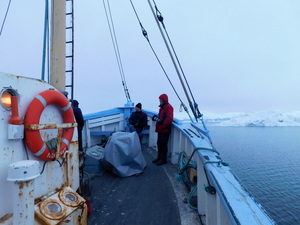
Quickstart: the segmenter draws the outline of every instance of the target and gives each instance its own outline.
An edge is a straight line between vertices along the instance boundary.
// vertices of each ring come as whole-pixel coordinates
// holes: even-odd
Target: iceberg
[[[205,123],[209,126],[236,126],[257,127],[268,127],[273,126],[277,127],[284,126],[300,126],[300,111],[289,112],[287,113],[283,113],[277,110],[271,111],[246,112],[239,112],[217,113],[207,112],[203,113],[203,118]],[[176,117],[185,121],[189,121],[188,116],[184,116],[181,114],[174,114],[179,117]]]

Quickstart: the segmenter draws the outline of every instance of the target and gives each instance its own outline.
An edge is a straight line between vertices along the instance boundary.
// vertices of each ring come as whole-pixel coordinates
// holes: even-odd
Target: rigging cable
[[[45,73],[46,55],[47,51],[46,50],[46,44],[49,51],[48,45],[49,47],[49,23],[48,4],[48,0],[46,0],[45,3],[45,8],[44,25],[44,29],[43,46],[43,50],[42,63],[41,80],[45,80]],[[48,63],[48,67],[49,69],[49,65]]]
[[[194,104],[189,100],[189,96],[188,98],[190,106],[194,115],[197,121],[197,118],[201,118],[202,114],[200,112],[198,108],[198,104],[196,102],[190,87],[184,72],[180,62],[173,45],[168,33],[165,25],[163,21],[164,18],[163,17],[156,4],[154,0],[153,1],[153,3],[155,7],[156,13],[155,15],[153,9],[152,11],[155,16],[156,14],[157,19],[162,25],[163,28],[167,36],[168,40],[173,52],[184,79],[191,96],[193,100]],[[151,8],[152,8],[152,6],[149,0],[148,1]],[[175,62],[173,60],[174,65],[176,66]],[[180,76],[179,73],[178,75]],[[167,43],[166,44],[167,46]],[[182,84],[183,86],[183,83]]]
[[[154,49],[149,39],[147,32],[143,26],[141,22],[134,6],[132,2],[132,0],[130,0],[131,4],[137,18],[141,28],[143,36],[145,37],[151,49],[155,56],[163,71],[171,86],[182,105],[184,109],[187,113],[191,120],[192,122],[193,120],[190,115],[188,111],[188,109],[183,102],[177,92],[174,86],[165,70]]]
[[[107,6],[106,8],[105,1],[106,0],[103,0],[103,3],[105,11],[106,17],[108,24],[112,41],[119,69],[125,94],[127,101],[128,101],[132,100],[130,98],[129,91],[127,87],[126,81],[123,68],[120,54],[117,40],[113,22],[111,11],[109,3],[109,0],[107,0]],[[107,8],[109,12],[109,17],[108,15]]]
[[[150,0],[148,0],[149,5],[157,23],[159,29],[164,40],[164,41],[169,53],[180,81],[182,85],[183,89],[185,93],[191,109],[193,113],[196,120],[201,117],[201,114],[198,109],[198,113],[196,115],[195,106],[197,107],[197,105],[195,102],[194,98],[193,98],[194,102],[194,106],[187,91],[184,83],[180,74],[179,70],[177,66],[178,64],[185,79],[185,81],[187,85],[191,95],[193,97],[192,93],[185,76],[181,65],[178,58],[175,50],[168,34],[166,30],[166,28],[163,22],[163,18],[162,15],[158,9],[154,0],[153,0],[154,6],[155,4],[156,13],[155,13],[151,3],[150,4]],[[168,39],[168,43],[167,41],[160,25],[159,22],[161,22]],[[169,44],[172,48],[172,53],[169,46]],[[176,56],[176,61],[173,56],[174,53],[175,58]],[[176,63],[177,60],[177,64],[176,64]]]
[[[9,0],[8,6],[3,20],[0,32],[0,36],[1,36],[4,26],[8,13],[10,7],[11,1],[12,0]]]
[[[198,117],[201,121],[202,125],[211,144],[213,145],[212,139],[211,138],[209,134],[209,132],[203,119],[203,115],[200,112],[198,108],[198,104],[196,103],[189,85],[178,58],[175,50],[169,36],[167,31],[163,22],[163,18],[159,10],[158,9],[154,0],[153,1],[156,11],[156,15],[155,13],[151,3],[150,4],[150,0],[148,0],[151,9],[156,21],[163,38],[172,60],[183,88],[185,92],[191,108],[197,122],[198,122]],[[160,25],[159,22],[161,22],[173,51],[173,53],[175,56],[177,60],[178,65],[179,65],[184,78],[194,102],[194,106],[191,101],[187,92],[181,76],[177,67],[177,65],[171,52],[169,46],[163,33]]]

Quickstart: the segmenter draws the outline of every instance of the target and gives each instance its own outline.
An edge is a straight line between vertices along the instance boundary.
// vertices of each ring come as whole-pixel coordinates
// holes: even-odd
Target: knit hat
[[[72,102],[72,106],[77,107],[78,107],[79,103],[77,100],[73,100]]]
[[[143,104],[139,103],[134,107],[136,107],[140,109],[142,109],[142,105]]]

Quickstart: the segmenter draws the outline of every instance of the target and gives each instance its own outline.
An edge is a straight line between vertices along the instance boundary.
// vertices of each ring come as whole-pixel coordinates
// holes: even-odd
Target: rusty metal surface
[[[83,222],[88,220],[86,218],[87,215],[86,210],[85,199],[83,198],[77,193],[69,187],[64,187],[59,191],[48,197],[42,200],[35,205],[35,211],[36,219],[44,224],[49,225],[61,224],[72,221],[72,224],[88,224]]]
[[[39,124],[29,124],[25,125],[28,130],[39,130],[42,140],[48,140],[57,137],[58,129],[70,129],[74,128],[74,134],[69,146],[68,152],[56,161],[52,161],[46,162],[38,159],[28,150],[24,144],[23,140],[9,140],[7,132],[8,128],[7,122],[11,116],[11,111],[0,106],[0,119],[1,123],[0,130],[1,156],[0,167],[1,171],[6,171],[9,164],[14,161],[32,159],[39,161],[41,174],[37,181],[34,192],[30,192],[28,195],[20,191],[20,195],[32,197],[34,193],[35,205],[39,205],[46,199],[68,186],[72,187],[76,191],[79,186],[79,168],[78,147],[76,123],[63,123],[63,118],[59,109],[54,105],[50,105],[45,108],[40,119]],[[0,72],[0,81],[2,90],[9,89],[13,91],[19,97],[19,117],[24,118],[29,105],[36,95],[46,90],[53,89],[53,87],[47,83],[36,79],[6,74]],[[2,193],[0,193],[0,199],[5,203],[5,207],[0,207],[0,224],[12,224],[12,209],[14,206],[11,200],[12,199],[11,186],[7,184],[5,176],[2,176],[1,182],[2,186]],[[75,211],[71,214],[76,214],[73,221],[73,216],[68,224],[76,224],[82,212],[82,208],[67,206]],[[20,190],[24,190],[27,186],[20,186]],[[46,224],[43,222],[37,223],[34,224]],[[31,87],[30,89],[24,87]]]
[[[65,205],[74,207],[78,207],[78,205],[82,202],[82,198],[79,198],[77,193],[71,192],[71,191],[67,189],[63,189],[63,190],[59,192],[59,198]]]
[[[58,130],[57,141],[57,147],[55,159],[56,161],[60,156],[60,151],[57,150],[60,149],[61,145],[61,140],[63,133],[63,129],[59,128]]]
[[[7,221],[12,220],[13,215],[14,214],[10,213],[8,214],[7,214],[0,218],[0,224],[1,224],[5,222],[9,222]]]
[[[46,217],[45,219],[55,220],[55,221],[60,220],[66,216],[67,208],[67,207],[59,202],[58,200],[51,198],[48,199],[44,200],[39,206],[40,211],[43,216]]]
[[[19,197],[22,197],[23,195],[23,191],[21,191],[25,188],[27,188],[31,186],[33,181],[31,180],[29,181],[23,182],[19,182],[18,184],[20,192],[19,193]],[[34,198],[34,190],[31,190],[28,192],[29,196],[27,197],[31,198]]]
[[[34,130],[51,129],[65,129],[70,128],[77,127],[77,123],[64,123],[60,124],[24,124],[24,128],[27,130]]]

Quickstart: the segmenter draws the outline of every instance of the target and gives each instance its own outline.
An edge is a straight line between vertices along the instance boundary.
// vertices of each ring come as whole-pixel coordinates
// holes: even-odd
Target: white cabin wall
[[[26,137],[19,139],[8,139],[8,122],[12,113],[10,109],[6,109],[0,104],[0,159],[0,202],[5,203],[5,207],[0,207],[0,217],[2,224],[10,224],[13,205],[11,200],[12,198],[12,183],[7,181],[7,173],[9,164],[23,160],[35,160],[39,162],[39,171],[42,171],[44,166],[44,171],[35,181],[35,190],[34,195],[35,199],[39,198],[52,192],[66,185],[71,186],[73,190],[77,190],[79,185],[79,169],[77,132],[75,130],[72,141],[69,147],[65,162],[62,165],[62,158],[59,159],[60,163],[56,161],[49,161],[45,164],[46,161],[40,159],[33,155],[24,142]],[[40,93],[46,90],[54,89],[52,86],[40,80],[19,76],[15,76],[10,74],[0,73],[0,79],[1,91],[5,90],[8,88],[15,91],[18,101],[19,117],[24,120],[25,115],[29,105],[34,98]],[[55,105],[50,105],[46,107],[41,116],[40,123],[50,124],[54,124],[62,122],[62,115]],[[43,131],[42,137],[45,138],[55,136],[55,129]]]

